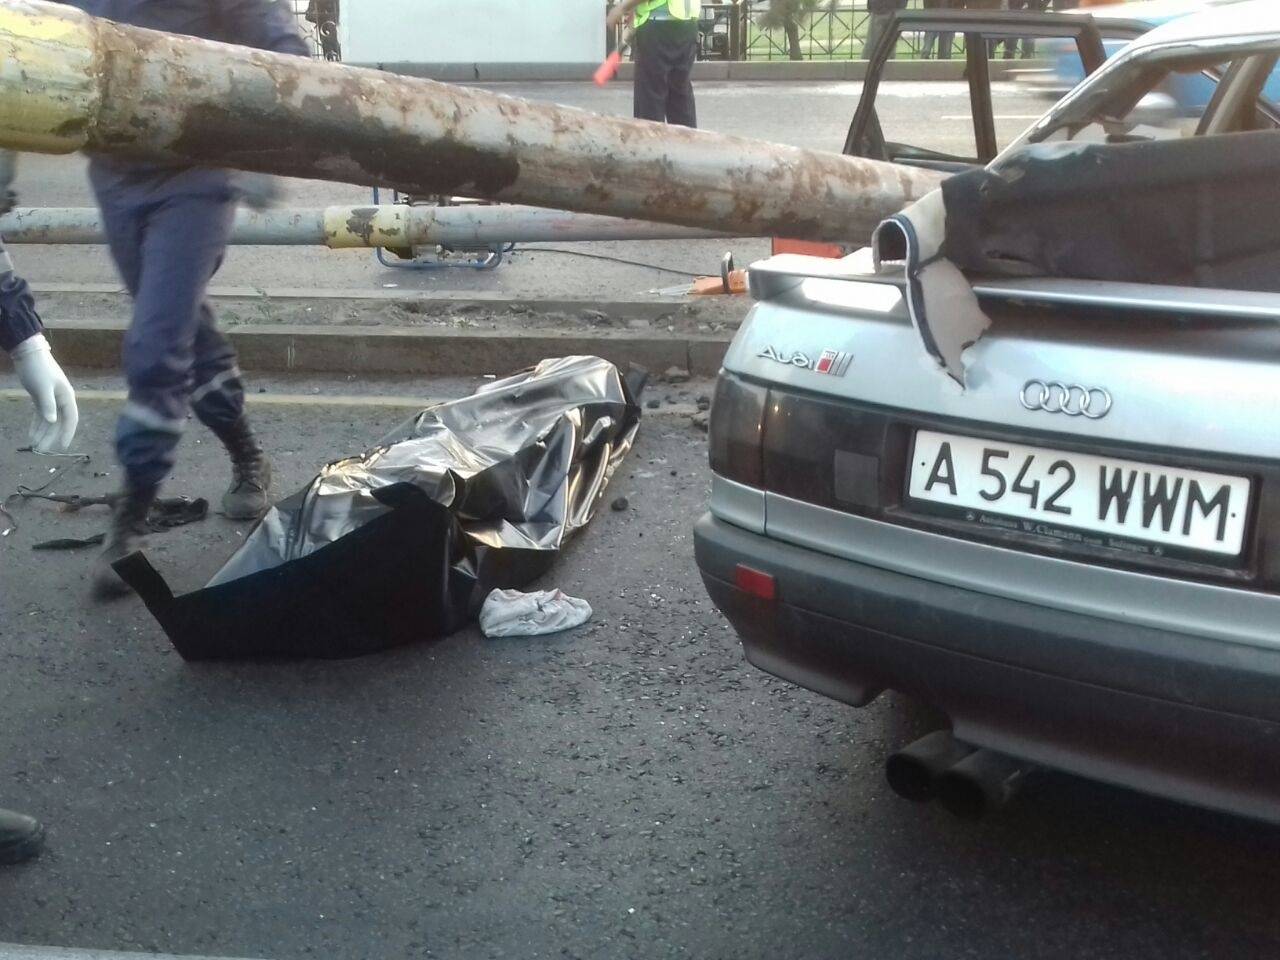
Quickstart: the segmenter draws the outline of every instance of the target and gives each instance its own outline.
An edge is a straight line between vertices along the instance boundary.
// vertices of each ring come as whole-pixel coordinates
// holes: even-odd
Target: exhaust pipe
[[[979,749],[959,761],[939,777],[936,786],[936,797],[941,806],[957,817],[968,820],[977,820],[1007,804],[1020,787],[1029,769],[1026,764],[1009,756],[985,749]]]
[[[973,754],[974,748],[955,739],[949,731],[940,730],[929,734],[890,756],[886,762],[885,773],[890,787],[901,797],[916,802],[925,802],[935,798],[941,776],[956,764]]]

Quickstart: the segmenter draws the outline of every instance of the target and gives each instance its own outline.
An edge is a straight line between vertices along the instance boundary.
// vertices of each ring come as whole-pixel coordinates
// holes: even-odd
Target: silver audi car
[[[886,772],[898,793],[973,816],[1002,803],[1029,769],[1052,768],[1238,814],[1280,821],[1280,109],[1267,95],[1280,76],[1280,4],[1255,0],[1173,22],[1134,42],[1064,99],[985,169],[960,174],[944,186],[946,235],[935,258],[906,217],[895,242],[836,261],[781,255],[752,267],[754,306],[728,352],[716,391],[710,433],[713,496],[695,531],[697,561],[710,596],[738,631],[751,664],[855,707],[893,689],[936,709],[949,722],[892,757]],[[1171,77],[1191,77],[1213,90],[1193,117],[1158,95]],[[930,288],[927,264],[950,257],[964,284]]]

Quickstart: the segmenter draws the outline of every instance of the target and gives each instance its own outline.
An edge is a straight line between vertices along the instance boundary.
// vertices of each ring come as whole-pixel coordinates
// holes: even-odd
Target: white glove
[[[29,433],[32,449],[38,453],[63,453],[67,451],[74,437],[78,423],[78,411],[74,391],[63,371],[54,358],[49,343],[43,335],[37,334],[20,343],[10,354],[20,383],[29,394],[36,408]]]

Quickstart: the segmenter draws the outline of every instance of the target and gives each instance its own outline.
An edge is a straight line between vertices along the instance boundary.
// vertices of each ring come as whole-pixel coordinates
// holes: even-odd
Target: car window
[[[1245,54],[1229,59],[1197,52],[1155,58],[1102,77],[1083,95],[1065,105],[1063,109],[1027,134],[1024,142],[1125,143],[1192,136],[1204,131],[1207,112],[1213,108],[1223,78],[1246,71],[1249,64],[1266,61],[1269,73],[1272,51]],[[1280,78],[1273,71],[1260,97],[1254,97],[1257,87],[1251,89],[1248,109],[1221,132],[1274,128],[1279,114],[1266,95],[1280,92]]]
[[[991,96],[997,150],[1003,150],[1025,132],[1030,124],[1042,116],[1087,76],[1078,43],[1070,38],[1024,36],[1007,40],[997,45],[991,71]],[[1112,38],[1103,41],[1104,53],[1109,57],[1123,47],[1128,40]]]
[[[1276,66],[1272,71],[1264,87],[1261,97],[1264,108],[1276,116],[1280,116],[1280,66]]]
[[[1051,105],[1033,91],[1028,89],[1026,83],[1013,81],[993,81],[990,89],[995,138],[997,149],[1002,150],[1023,134],[1030,125],[1044,115]]]
[[[889,160],[926,159],[979,163],[968,83],[961,81],[946,81],[929,85],[930,106],[928,110],[921,110],[920,84],[886,82],[881,84],[875,100],[876,114],[884,144],[884,158]]]
[[[875,109],[860,140],[850,136],[845,152],[948,170],[987,162],[1022,133],[1087,72],[1077,39],[1039,34],[1032,28],[986,24],[969,32],[928,31],[915,24],[904,24],[898,43],[914,43],[927,58],[956,62],[956,80],[932,82],[924,93],[921,85],[882,81],[871,93]],[[984,52],[985,70],[972,71],[971,46]],[[920,97],[928,95],[932,107],[926,111],[918,108]]]
[[[1190,70],[1166,69],[1147,73],[1140,85],[1127,87],[1080,116],[1059,124],[1046,134],[1034,139],[1047,142],[1066,140],[1089,143],[1116,143],[1193,136],[1198,128],[1216,87],[1216,77],[1224,73],[1228,65],[1212,64],[1207,67],[1196,65]]]

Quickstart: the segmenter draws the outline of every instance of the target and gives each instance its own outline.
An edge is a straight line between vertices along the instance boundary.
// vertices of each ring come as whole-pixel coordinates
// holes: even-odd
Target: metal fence
[[[342,57],[338,34],[338,25],[340,17],[340,0],[290,0],[298,24],[311,46],[313,58],[340,61]]]
[[[769,0],[744,0],[736,6],[743,23],[739,29],[740,41],[738,60],[791,60],[791,39],[796,41],[802,58],[808,60],[837,60],[862,58],[870,19],[865,3],[837,3],[828,7],[822,6],[796,23],[795,37],[789,39],[786,28],[761,26],[760,17],[768,11]],[[898,52],[899,57],[917,57],[920,51],[919,39],[907,35]],[[910,0],[909,8],[922,7],[922,0]]]
[[[792,60],[793,46],[803,60],[841,60],[862,58],[871,17],[865,0],[839,0],[823,3],[794,23],[791,30],[783,26],[764,26],[761,22],[770,9],[770,0],[735,0],[717,3],[704,0],[700,28],[700,58],[705,59],[740,60]],[[896,52],[898,58],[916,59],[932,55],[929,40],[923,32],[907,32],[901,37]],[[907,9],[918,9],[934,5],[921,0],[907,0]],[[1074,0],[1052,0],[1051,6],[1055,9],[1075,6]],[[963,40],[956,37],[957,53],[962,56]],[[620,38],[621,31],[610,40],[612,50]],[[1026,0],[1019,0],[1018,9],[1026,8]]]
[[[763,26],[762,21],[769,10],[771,0],[734,0],[730,2],[704,3],[700,28],[700,55],[701,59],[740,60],[792,60],[793,47],[804,60],[841,60],[862,58],[871,16],[866,7],[866,0],[838,0],[822,4],[798,20],[791,30],[782,26]],[[338,61],[342,59],[338,35],[341,0],[290,0],[298,23],[311,44],[314,58]],[[899,58],[912,59],[930,55],[924,33],[903,33],[896,54]],[[621,38],[621,27],[609,39],[609,49],[615,49]],[[907,0],[908,10],[925,7],[926,0]],[[1073,0],[1052,0],[1053,8],[1075,6]]]

